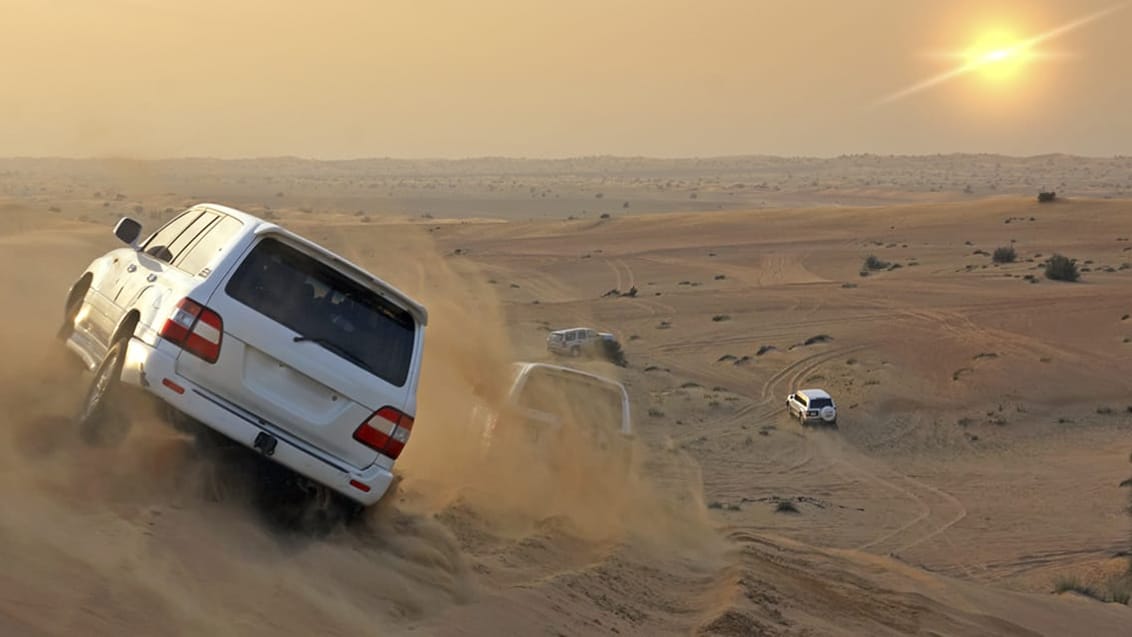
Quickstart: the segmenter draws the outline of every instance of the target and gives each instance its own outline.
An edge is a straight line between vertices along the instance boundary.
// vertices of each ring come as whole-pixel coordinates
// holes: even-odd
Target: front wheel
[[[95,371],[94,377],[83,401],[77,420],[79,434],[82,440],[89,445],[112,446],[122,442],[129,430],[129,422],[124,411],[121,407],[122,390],[121,373],[124,363],[129,339],[121,339],[112,345]]]

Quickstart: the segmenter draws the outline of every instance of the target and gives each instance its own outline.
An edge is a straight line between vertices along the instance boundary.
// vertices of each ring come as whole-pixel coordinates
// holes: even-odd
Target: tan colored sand
[[[1128,541],[1125,493],[1116,485],[1130,473],[1129,349],[1132,278],[1128,202],[1083,200],[1041,207],[1029,199],[1005,198],[970,203],[660,215],[593,220],[447,224],[367,224],[348,214],[318,220],[298,212],[290,225],[391,279],[429,304],[433,318],[415,436],[403,459],[404,489],[370,516],[365,529],[320,541],[284,540],[264,528],[234,497],[211,500],[213,470],[147,412],[119,450],[82,449],[64,425],[82,383],[49,350],[65,288],[89,259],[113,246],[108,227],[76,222],[77,210],[48,216],[14,199],[0,223],[3,315],[0,403],[7,434],[0,445],[0,634],[437,634],[799,634],[1116,635],[1128,628],[1132,609],[1049,592],[1057,576],[1103,577]],[[514,358],[544,359],[544,329],[579,324],[614,330],[625,341],[629,369],[593,362],[583,366],[622,378],[633,396],[643,467],[629,482],[607,488],[608,476],[572,471],[549,504],[524,447],[484,467],[467,424],[467,404],[497,395],[500,369]],[[839,430],[803,429],[783,415],[785,394],[802,386],[825,386],[842,406]],[[1080,284],[1028,283],[1022,278],[1054,250],[1092,263]],[[1014,239],[1021,262],[996,268],[984,254]],[[857,273],[868,253],[904,267],[862,277]],[[636,286],[636,298],[601,296]],[[773,511],[786,498],[799,514]],[[830,341],[798,346],[819,334]]]

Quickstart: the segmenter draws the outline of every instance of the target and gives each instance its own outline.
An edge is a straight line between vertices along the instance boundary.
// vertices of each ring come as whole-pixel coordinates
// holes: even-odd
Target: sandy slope
[[[0,266],[5,271],[0,402],[5,413],[0,476],[0,634],[689,634],[1122,634],[1132,620],[1128,607],[1048,593],[1058,574],[1097,578],[1122,566],[1114,557],[1128,542],[1121,489],[1132,441],[1127,391],[1132,279],[1128,202],[1085,201],[1041,207],[1026,200],[999,199],[963,204],[684,214],[577,221],[384,225],[296,216],[288,224],[376,270],[429,303],[433,318],[417,432],[402,462],[405,489],[358,528],[318,541],[281,535],[257,518],[241,478],[198,458],[192,446],[146,414],[121,449],[91,451],[75,443],[64,421],[84,380],[52,354],[48,345],[63,293],[86,261],[112,245],[107,229],[9,206],[0,225]],[[513,358],[542,358],[545,328],[585,323],[616,331],[625,341],[630,369],[587,363],[628,383],[635,403],[643,466],[632,480],[614,486],[585,449],[571,450],[576,469],[547,483],[523,447],[484,467],[466,425],[467,404],[492,394],[496,370]],[[802,385],[825,385],[843,407],[839,430],[803,429],[782,415],[785,394]],[[1081,284],[1028,283],[1022,278],[1054,250],[1091,262]],[[1021,262],[996,268],[984,254],[1014,239]],[[863,277],[857,273],[868,253],[904,267]],[[635,287],[637,297],[602,297],[607,290]],[[779,501],[791,501],[800,513],[775,513]]]

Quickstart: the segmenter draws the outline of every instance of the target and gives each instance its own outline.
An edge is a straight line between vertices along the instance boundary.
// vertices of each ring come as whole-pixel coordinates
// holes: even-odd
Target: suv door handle
[[[137,265],[135,264],[131,264],[126,268],[127,272],[131,273],[136,271],[137,269]]]
[[[153,282],[157,279],[157,275],[154,273],[150,273],[146,278],[147,282]]]

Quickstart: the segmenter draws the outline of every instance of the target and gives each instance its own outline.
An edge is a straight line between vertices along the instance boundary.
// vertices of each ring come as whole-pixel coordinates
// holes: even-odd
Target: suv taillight
[[[353,435],[354,439],[372,449],[393,459],[397,459],[408,441],[413,425],[414,419],[394,408],[386,406],[380,409],[358,427]]]
[[[173,313],[166,321],[159,334],[163,338],[177,345],[186,351],[210,363],[215,363],[218,359],[222,341],[223,325],[221,317],[215,312],[188,298],[183,298],[176,306]]]

